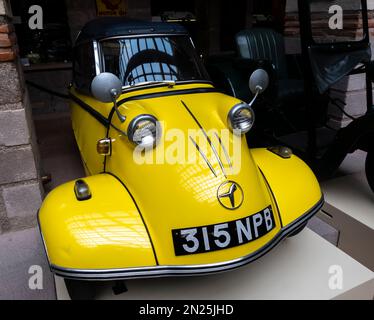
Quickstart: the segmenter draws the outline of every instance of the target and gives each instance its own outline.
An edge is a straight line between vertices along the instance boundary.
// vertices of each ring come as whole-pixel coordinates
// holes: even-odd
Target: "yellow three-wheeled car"
[[[287,148],[248,149],[246,135],[254,124],[254,114],[251,105],[218,92],[211,83],[188,35],[183,27],[171,24],[133,21],[120,18],[102,18],[88,23],[83,29],[76,42],[74,57],[74,81],[70,91],[73,128],[87,176],[58,187],[47,196],[39,212],[39,223],[52,272],[68,280],[71,295],[76,281],[117,280],[147,277],[198,275],[224,271],[242,266],[264,255],[284,238],[299,232],[324,203],[318,182],[309,168]],[[250,77],[249,89],[257,96],[265,90],[269,80],[265,71],[258,69]]]

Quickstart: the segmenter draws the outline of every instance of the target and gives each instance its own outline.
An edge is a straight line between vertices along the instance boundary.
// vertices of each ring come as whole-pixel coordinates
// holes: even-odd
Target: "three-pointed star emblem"
[[[221,205],[230,210],[238,209],[242,204],[244,199],[244,195],[242,189],[237,183],[230,181],[224,183],[219,187],[217,195],[219,201]]]

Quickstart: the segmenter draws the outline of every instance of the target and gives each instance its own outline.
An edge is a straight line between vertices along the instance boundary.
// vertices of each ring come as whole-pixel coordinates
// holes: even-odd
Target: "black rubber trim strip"
[[[84,102],[74,95],[70,93],[69,95],[71,99],[83,109],[91,115],[99,122],[106,127],[109,127],[110,123],[110,121],[105,117],[90,106]]]
[[[137,209],[145,228],[149,238],[149,240],[151,244],[154,255],[155,260],[157,265],[159,265],[159,264],[155,248],[148,228],[145,222],[144,218],[138,205],[134,197],[131,193],[127,187],[122,181],[121,179],[112,173],[108,172],[105,173],[111,176],[120,182],[121,184],[126,190],[132,199]]]
[[[320,201],[306,213],[289,225],[281,229],[281,231],[266,245],[255,252],[245,257],[224,263],[208,265],[172,266],[161,266],[153,267],[135,268],[112,270],[81,270],[67,269],[52,265],[51,268],[54,273],[65,278],[90,281],[117,280],[121,280],[143,278],[168,277],[199,275],[214,273],[219,273],[225,271],[232,270],[241,267],[258,259],[274,248],[277,244],[320,211],[324,203],[324,198],[322,197]]]
[[[212,93],[210,92],[218,93],[217,89],[211,88],[198,88],[194,89],[188,89],[180,90],[169,92],[146,94],[135,96],[123,99],[118,102],[118,107],[125,103],[129,101],[133,101],[138,100],[156,98],[166,96],[193,94],[204,93]],[[108,129],[107,132],[107,138],[109,138],[109,131],[113,116],[115,112],[115,108],[113,107],[109,115],[109,118],[105,120],[108,122],[106,125]],[[104,172],[106,172],[106,169],[107,157],[105,157],[104,164]],[[197,121],[196,119],[195,117],[195,121]],[[144,90],[144,88],[141,89]],[[199,125],[201,128],[200,124]]]
[[[274,199],[275,204],[277,209],[279,218],[281,223],[281,227],[283,228],[283,223],[280,211],[277,200],[269,183],[265,175],[262,170],[261,170],[259,166],[258,168],[260,172],[263,177],[266,184],[269,189],[273,199]]]
[[[185,109],[187,110],[190,115],[194,120],[199,127],[203,132],[205,136],[206,137],[207,137],[209,143],[209,139],[210,140],[201,124],[189,108],[183,100],[181,100],[181,102]]]
[[[156,93],[139,95],[123,99],[118,102],[118,106],[119,106],[129,101],[133,101],[138,100],[155,98],[167,96],[182,95],[190,94],[207,93],[218,93],[217,89],[211,88],[197,88],[195,89],[191,89],[179,90],[168,92]],[[111,121],[112,116],[113,118],[114,108],[110,111],[109,119],[105,117],[101,114],[85,103],[73,94],[69,93],[69,97],[83,109],[91,115],[103,125],[109,128]]]
[[[196,88],[194,89],[188,89],[171,91],[154,93],[146,94],[139,95],[126,98],[123,99],[118,102],[118,106],[119,106],[129,101],[134,101],[139,100],[156,98],[169,96],[182,95],[192,94],[207,93],[220,93],[214,88]]]
[[[108,120],[110,124],[111,124],[113,116],[115,112],[115,108],[112,108],[111,112],[109,114]],[[108,126],[107,135],[109,135],[109,132],[110,126]]]
[[[106,137],[107,139],[110,138],[109,135],[110,130],[110,126],[112,122],[112,120],[115,110],[113,107],[109,115],[108,119],[109,125],[107,126]],[[108,156],[105,156],[104,159],[104,170],[103,168],[104,173],[106,173],[107,161]],[[111,147],[112,149],[112,146]]]

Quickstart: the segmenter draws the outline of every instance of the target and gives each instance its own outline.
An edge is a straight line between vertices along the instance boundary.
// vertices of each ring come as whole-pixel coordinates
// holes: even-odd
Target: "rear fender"
[[[131,195],[122,183],[113,176],[106,174],[102,174],[82,179],[89,185],[92,196],[88,201],[78,201],[74,191],[75,181],[69,182],[54,189],[46,198],[39,212],[39,223],[46,250],[51,266],[64,269],[108,269],[155,266],[156,263],[151,241],[139,211]]]
[[[310,168],[300,159],[293,154],[290,159],[285,159],[266,149],[252,149],[251,153],[270,189],[273,195],[275,201],[278,207],[283,226],[285,227],[299,218],[308,212],[324,199],[318,181]]]

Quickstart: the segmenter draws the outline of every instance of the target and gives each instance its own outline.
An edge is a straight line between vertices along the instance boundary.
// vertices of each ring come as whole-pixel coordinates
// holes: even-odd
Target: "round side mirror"
[[[267,72],[263,69],[258,69],[254,71],[250,77],[249,81],[249,85],[250,91],[254,94],[260,94],[262,93],[268,88],[269,84],[269,76]]]
[[[100,101],[106,103],[113,101],[113,96],[119,95],[122,90],[122,83],[120,79],[115,75],[111,73],[105,73],[98,74],[93,80],[91,86],[91,91],[94,97]]]

